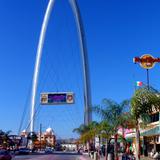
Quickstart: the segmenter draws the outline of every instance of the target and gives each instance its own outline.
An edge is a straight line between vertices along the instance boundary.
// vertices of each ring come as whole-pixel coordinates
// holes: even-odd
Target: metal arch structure
[[[91,95],[90,80],[89,73],[88,56],[86,44],[85,35],[82,21],[79,8],[77,3],[76,0],[69,0],[70,5],[72,9],[75,19],[77,28],[80,46],[81,52],[82,61],[83,71],[84,99],[85,106],[84,115],[84,124],[87,125],[92,121],[92,113],[90,109],[91,105]],[[30,122],[31,122],[30,127],[30,132],[34,132],[34,123],[35,109],[35,105],[37,89],[39,74],[40,67],[42,54],[45,37],[48,24],[50,16],[54,6],[55,2],[55,0],[49,0],[49,1],[44,18],[42,25],[39,41],[37,49],[36,60],[35,65],[33,78],[32,85],[31,105],[31,109]]]
[[[90,109],[92,105],[91,100],[91,93],[89,71],[88,55],[86,43],[85,34],[82,20],[79,8],[76,0],[69,0],[70,4],[72,8],[73,14],[74,14],[77,27],[79,38],[81,53],[83,69],[83,73],[84,89],[84,101],[85,105],[84,118],[84,124],[88,125],[92,120],[92,113]]]

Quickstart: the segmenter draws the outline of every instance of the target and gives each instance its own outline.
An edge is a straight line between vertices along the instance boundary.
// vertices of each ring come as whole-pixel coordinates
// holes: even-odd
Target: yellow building
[[[34,147],[38,149],[41,148],[50,147],[54,147],[56,142],[56,137],[54,132],[52,128],[48,127],[50,128],[46,129],[46,131],[41,133],[40,132],[36,133],[37,137],[37,140],[34,141]],[[21,146],[23,147],[27,146],[28,141],[27,139],[29,132],[28,132],[25,130],[24,129],[21,133],[22,141]]]
[[[46,144],[46,146],[50,147],[54,147],[56,142],[56,137],[52,128],[48,127],[50,128],[46,129],[46,131],[42,133],[39,133],[37,134],[38,138],[37,140],[40,142],[41,140],[41,142],[45,142]]]

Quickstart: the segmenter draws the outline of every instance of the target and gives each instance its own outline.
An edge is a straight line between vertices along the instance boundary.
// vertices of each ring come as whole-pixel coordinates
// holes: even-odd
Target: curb
[[[86,158],[83,156],[81,156],[76,159],[78,160],[90,160],[90,158]]]

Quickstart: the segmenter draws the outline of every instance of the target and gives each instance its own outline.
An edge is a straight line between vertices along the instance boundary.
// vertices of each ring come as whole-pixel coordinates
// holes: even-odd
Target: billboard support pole
[[[149,91],[149,69],[146,69],[147,73],[147,85]]]

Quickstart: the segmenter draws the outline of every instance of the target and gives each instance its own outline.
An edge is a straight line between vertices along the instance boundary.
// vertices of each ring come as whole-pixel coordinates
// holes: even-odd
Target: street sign
[[[42,93],[41,96],[41,104],[44,105],[50,105],[65,104],[73,104],[74,102],[74,96],[73,92],[51,92],[49,93]]]
[[[145,68],[146,69],[150,69],[154,67],[155,63],[160,62],[160,58],[155,58],[151,55],[150,54],[146,54],[140,57],[136,57],[133,59],[134,63],[140,63],[141,67]]]

